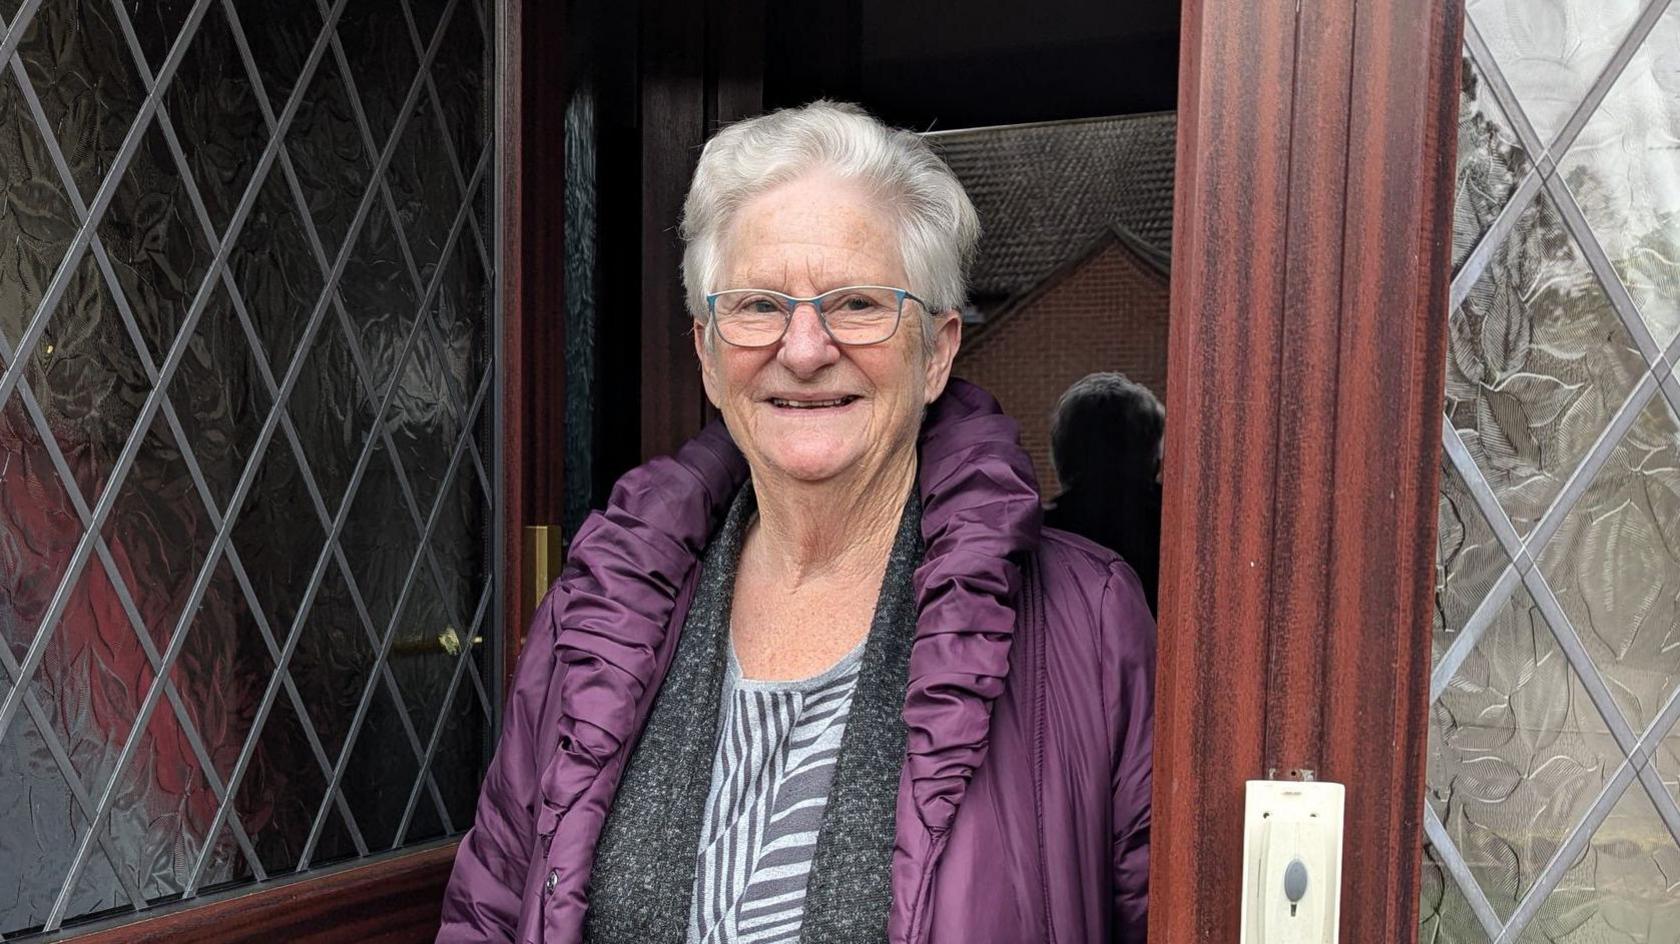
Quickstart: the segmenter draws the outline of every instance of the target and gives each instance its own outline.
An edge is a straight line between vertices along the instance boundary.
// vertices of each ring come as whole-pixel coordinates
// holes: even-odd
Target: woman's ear
[[[714,408],[722,409],[716,391],[715,367],[712,346],[709,342],[706,323],[697,319],[692,322],[692,334],[697,359],[706,396]]]
[[[926,366],[926,402],[931,403],[941,395],[948,382],[956,356],[960,348],[962,333],[962,323],[959,311],[952,309],[933,315],[935,326]]]

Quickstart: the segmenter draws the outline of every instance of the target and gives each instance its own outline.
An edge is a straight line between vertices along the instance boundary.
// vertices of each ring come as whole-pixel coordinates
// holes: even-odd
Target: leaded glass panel
[[[1491,226],[1533,168],[1532,160],[1484,75],[1470,58],[1463,59],[1459,111],[1452,262],[1455,273]]]
[[[1644,363],[1549,195],[1541,194],[1521,215],[1449,321],[1451,336],[1447,372],[1447,413],[1517,530],[1526,535],[1538,521],[1638,379]]]
[[[1433,942],[1676,942],[1680,927],[1680,583],[1680,386],[1670,374],[1680,334],[1674,245],[1680,245],[1680,164],[1674,161],[1680,10],[1671,0],[1471,0],[1467,16],[1446,401],[1433,674],[1420,939]]]
[[[1507,920],[1602,789],[1622,757],[1563,652],[1551,636],[1544,617],[1526,590],[1520,589],[1482,634],[1475,648],[1432,707],[1428,800],[1500,918]]]
[[[1573,112],[1588,96],[1620,44],[1625,40],[1645,4],[1639,0],[1467,0],[1468,13],[1484,36],[1494,61],[1488,65],[1499,69],[1513,90],[1524,114],[1543,144],[1552,144]]]
[[[1603,941],[1642,944],[1669,944],[1680,930],[1680,895],[1675,892],[1680,870],[1680,848],[1670,838],[1648,795],[1636,786],[1624,793],[1573,860],[1559,883],[1538,910],[1521,940],[1543,942]]]
[[[1443,469],[1438,523],[1439,545],[1437,565],[1433,643],[1433,658],[1437,665],[1450,648],[1461,639],[1462,633],[1491,593],[1510,561],[1460,473],[1448,462]]]
[[[495,324],[490,5],[482,0],[312,0],[286,5],[244,0],[50,0],[0,9],[0,363],[0,825],[0,936],[12,939],[457,833],[467,828],[489,747],[497,565],[489,544],[497,457],[488,449]]]
[[[1420,901],[1423,918],[1419,935],[1419,944],[1471,944],[1480,940],[1477,921],[1470,902],[1440,859],[1438,852],[1432,847],[1426,846],[1423,851],[1422,872],[1420,886]]]
[[[1538,557],[1541,570],[1634,731],[1641,732],[1655,720],[1665,701],[1680,687],[1680,532],[1673,530],[1680,521],[1680,426],[1665,399],[1655,396],[1611,452],[1608,461],[1564,517],[1560,529]]]
[[[1562,174],[1603,249],[1659,345],[1666,348],[1680,333],[1680,7],[1671,7],[1654,25],[1649,38],[1641,44],[1562,162]]]

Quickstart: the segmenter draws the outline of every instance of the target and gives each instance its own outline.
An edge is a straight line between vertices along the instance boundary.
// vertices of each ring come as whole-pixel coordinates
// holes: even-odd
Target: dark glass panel
[[[146,94],[112,5],[101,0],[69,0],[41,3],[17,48],[50,126],[66,158],[83,199],[90,203],[110,172]],[[26,111],[5,113],[4,125],[30,120]]]
[[[389,688],[381,681],[369,679],[374,688],[364,723],[349,757],[345,777],[345,793],[371,852],[392,848],[410,791],[418,775],[419,766],[409,741],[399,705],[392,700]],[[431,797],[423,793],[420,804],[432,804]]]
[[[260,342],[262,353],[277,387],[299,352],[303,330],[321,297],[324,281],[322,270],[284,175],[277,168],[264,179],[251,213],[237,237],[230,258],[230,268]]]
[[[370,128],[375,150],[383,149],[395,126],[403,102],[418,75],[419,60],[410,41],[400,5],[388,0],[348,0],[337,24],[338,37],[360,107]]]
[[[344,62],[329,48],[309,74],[303,69],[322,28],[317,4],[213,3],[190,25],[188,2],[44,3],[18,48],[40,115],[13,74],[0,75],[0,339],[18,345],[55,279],[62,288],[14,389],[0,406],[0,631],[12,660],[37,662],[0,740],[0,848],[38,862],[0,903],[0,935],[41,926],[67,884],[65,925],[295,870],[317,825],[312,866],[391,846],[434,734],[447,817],[428,788],[410,813],[404,843],[465,828],[491,736],[479,688],[464,677],[446,700],[461,644],[482,652],[491,622],[470,628],[494,569],[488,551],[489,412],[461,415],[490,372],[490,185],[479,188],[451,253],[443,252],[463,197],[450,147],[468,175],[488,144],[486,11],[459,5],[446,26],[430,0],[412,10],[422,44],[444,29],[431,90],[398,115],[419,71],[408,11],[387,0],[354,0],[343,26]],[[413,126],[392,145],[391,201],[368,188],[375,159],[361,125],[364,108],[378,150],[399,123]],[[64,261],[80,223],[73,206],[103,194],[99,250]],[[98,530],[104,547],[66,575],[85,530],[75,499],[110,507]],[[152,73],[179,52],[179,67],[156,96],[175,140],[155,117],[134,125]],[[299,103],[272,166],[257,175],[271,129],[294,93]],[[432,647],[414,658],[403,648],[381,673],[376,657],[386,633]],[[100,798],[109,799],[79,867],[73,862]],[[173,644],[179,650],[160,688],[155,660]],[[438,283],[422,326],[418,280]],[[354,744],[350,729],[369,684],[371,705]],[[171,369],[143,424],[155,369]],[[479,447],[444,474],[462,436]],[[424,557],[416,517],[437,521]],[[325,793],[334,773],[342,775],[343,809]],[[230,241],[226,274],[213,268],[221,239]],[[345,525],[336,545],[325,539],[338,514]],[[132,444],[132,460],[118,477],[115,461]],[[274,675],[284,647],[290,684]],[[322,297],[342,254],[335,294]],[[53,157],[61,145],[68,190]],[[61,594],[60,618],[43,618]]]
[[[212,3],[205,14],[163,99],[187,164],[217,237],[225,234],[270,138],[252,84],[220,4]]]
[[[304,203],[300,221],[307,219],[317,231],[330,264],[336,260],[366,190],[372,164],[363,147],[354,113],[336,58],[330,54],[322,57],[302,96],[300,106],[285,132],[286,150],[298,179]],[[304,251],[303,245],[289,251]]]

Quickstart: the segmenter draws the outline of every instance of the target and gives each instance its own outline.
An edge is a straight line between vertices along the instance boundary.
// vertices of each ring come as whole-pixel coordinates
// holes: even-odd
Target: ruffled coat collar
[[[992,704],[1002,691],[1008,668],[1022,563],[1039,542],[1040,504],[1030,459],[1018,444],[1018,427],[981,388],[953,378],[925,417],[919,443],[924,561],[914,577],[919,611],[903,713],[907,729],[906,774],[917,816],[935,837],[947,831],[974,773],[985,757]],[[636,735],[668,657],[667,636],[701,553],[747,475],[747,465],[720,422],[713,424],[671,457],[656,459],[623,476],[604,511],[593,515],[578,532],[562,579],[569,592],[555,644],[560,663],[561,749],[583,763],[551,766],[543,779],[544,809],[538,832],[552,835],[555,818]]]

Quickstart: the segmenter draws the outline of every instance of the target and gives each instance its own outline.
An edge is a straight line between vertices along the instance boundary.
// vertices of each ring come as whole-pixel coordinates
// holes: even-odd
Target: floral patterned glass
[[[482,0],[47,0],[0,4],[0,770],[0,936],[12,940],[459,833],[467,827],[491,741],[496,568],[489,552],[495,456],[486,449],[495,315],[492,231],[491,6]]]
[[[1441,507],[1420,936],[1425,942],[1613,942],[1675,944],[1680,932],[1680,556],[1680,384],[1671,373],[1680,343],[1680,3],[1669,0],[1473,0],[1468,4],[1460,124]]]

